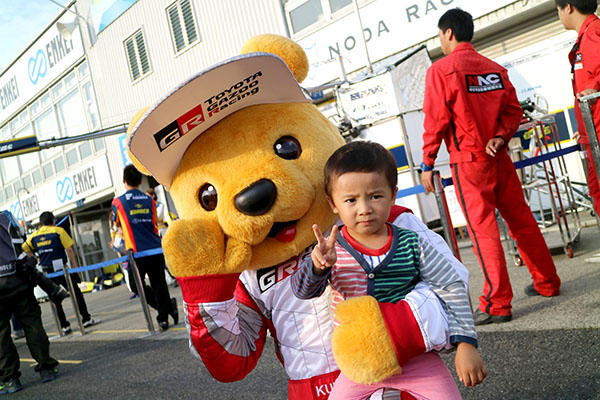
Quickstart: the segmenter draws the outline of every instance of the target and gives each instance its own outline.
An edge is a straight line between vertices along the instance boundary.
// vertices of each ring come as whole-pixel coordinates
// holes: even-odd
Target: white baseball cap
[[[156,180],[168,189],[171,185],[182,157],[189,146],[196,138],[209,128],[236,111],[252,105],[276,103],[305,102],[312,101],[306,95],[283,60],[277,55],[269,53],[248,53],[231,58],[202,71],[181,84],[155,105],[147,110],[134,126],[129,137],[129,150]]]

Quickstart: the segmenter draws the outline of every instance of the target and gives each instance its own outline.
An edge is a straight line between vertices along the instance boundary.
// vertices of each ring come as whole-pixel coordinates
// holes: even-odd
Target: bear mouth
[[[293,241],[295,237],[296,233],[296,225],[299,220],[293,220],[295,221],[279,222],[274,223],[270,231],[267,236],[273,238],[278,241],[283,243],[287,243]]]

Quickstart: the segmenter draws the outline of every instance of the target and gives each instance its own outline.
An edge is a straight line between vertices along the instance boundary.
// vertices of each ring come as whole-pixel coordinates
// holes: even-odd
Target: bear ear
[[[129,123],[127,133],[127,137],[126,142],[129,143],[131,134],[135,126],[140,119],[146,112],[150,107],[145,107],[137,112]],[[127,151],[129,156],[132,161],[134,166],[142,173],[146,175],[151,175],[151,173],[138,161],[136,157],[132,154],[128,144]]]
[[[301,46],[290,39],[283,36],[272,34],[264,34],[250,38],[242,47],[240,53],[243,54],[255,52],[264,52],[276,54],[284,60],[298,82],[302,82],[306,77],[308,73],[309,65],[306,54]]]

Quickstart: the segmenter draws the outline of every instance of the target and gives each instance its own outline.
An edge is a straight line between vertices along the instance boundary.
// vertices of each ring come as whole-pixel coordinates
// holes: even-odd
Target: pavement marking
[[[84,361],[82,360],[56,360],[60,363],[67,364],[80,364]],[[37,365],[37,361],[31,358],[20,358],[20,361],[24,363],[33,363],[33,365]]]
[[[86,334],[108,334],[129,333],[146,333],[149,331],[146,329],[115,329],[113,330],[96,330],[86,331]],[[59,339],[63,337],[67,338],[74,335],[69,335],[61,336],[56,332],[47,331],[48,336],[52,339]],[[187,329],[184,327],[170,327],[168,331],[184,331]],[[76,333],[75,336],[81,337],[81,333]]]
[[[147,332],[147,329],[119,329],[115,330],[95,330],[87,332],[85,333],[88,334],[101,334],[122,333],[140,333]]]

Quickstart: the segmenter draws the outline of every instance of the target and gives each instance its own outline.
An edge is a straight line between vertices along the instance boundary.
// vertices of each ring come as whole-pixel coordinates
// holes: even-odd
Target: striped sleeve
[[[290,283],[292,287],[292,290],[295,296],[301,299],[309,299],[318,297],[322,295],[328,285],[331,274],[331,268],[328,268],[323,275],[314,274],[312,261],[309,256],[306,263],[301,263],[300,267],[294,272],[290,279]]]
[[[425,240],[419,239],[421,250],[421,261],[420,274],[424,282],[427,283],[440,299],[443,307],[448,317],[448,323],[450,339],[450,343],[454,345],[460,342],[465,342],[477,346],[477,337],[467,291],[463,282],[449,261],[437,250]]]

